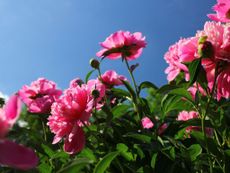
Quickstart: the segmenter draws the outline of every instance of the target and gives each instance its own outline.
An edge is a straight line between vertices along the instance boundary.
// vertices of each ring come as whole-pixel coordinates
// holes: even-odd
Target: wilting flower
[[[18,118],[20,113],[21,106],[20,99],[19,101],[18,96],[15,95],[9,98],[9,100],[3,108],[0,108],[0,164],[12,167],[19,169],[25,170],[33,168],[37,165],[38,161],[38,159],[33,150],[32,150],[21,145],[19,145],[5,138],[5,137],[10,129],[14,124]]]
[[[97,53],[96,55],[99,57],[106,57],[110,59],[117,59],[121,57],[125,58],[128,60],[133,60],[137,58],[141,55],[143,48],[146,46],[145,37],[142,37],[142,33],[138,32],[133,33],[133,34],[128,31],[118,31],[114,33],[107,37],[105,41],[99,44],[102,46],[102,50]]]
[[[97,80],[91,80],[86,84],[78,85],[74,87],[70,87],[69,89],[65,90],[63,95],[53,103],[51,110],[51,115],[48,119],[48,125],[50,128],[51,132],[55,134],[54,141],[53,139],[53,144],[58,143],[64,137],[64,149],[68,154],[73,154],[82,150],[84,146],[85,142],[85,136],[82,127],[89,124],[89,119],[94,108],[96,106],[97,109],[101,107],[99,103],[105,94],[105,89],[104,85]],[[92,92],[96,89],[99,93],[98,97],[96,98],[93,97]]]
[[[118,75],[115,71],[111,70],[106,71],[104,74],[101,75],[101,79],[103,83],[104,84],[108,87],[116,86],[124,84],[121,82],[123,81],[127,81],[127,80],[124,76],[120,75]]]
[[[209,14],[208,16],[209,18],[218,22],[218,21],[221,22],[230,22],[230,1],[228,0],[217,0],[217,4],[213,6],[213,10],[217,13],[215,14]]]
[[[59,98],[59,97],[62,93],[62,91],[56,88],[56,84],[55,83],[44,78],[39,78],[39,79],[33,82],[32,82],[30,86],[26,85],[22,87],[22,88],[18,93],[23,102],[25,103],[28,108],[29,111],[33,113],[37,113],[46,114],[50,113],[51,106],[55,100]]]
[[[146,129],[149,129],[153,127],[154,125],[152,121],[147,117],[143,117],[145,118],[142,118],[141,123],[142,123],[142,127]]]

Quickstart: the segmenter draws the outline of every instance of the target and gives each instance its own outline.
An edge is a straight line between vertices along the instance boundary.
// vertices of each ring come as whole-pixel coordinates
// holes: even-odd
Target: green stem
[[[123,58],[125,61],[126,65],[128,69],[128,71],[130,75],[135,88],[136,94],[138,98],[139,96],[138,88],[134,77],[134,76],[130,67],[128,63],[128,59],[127,61],[126,57],[123,57]]]

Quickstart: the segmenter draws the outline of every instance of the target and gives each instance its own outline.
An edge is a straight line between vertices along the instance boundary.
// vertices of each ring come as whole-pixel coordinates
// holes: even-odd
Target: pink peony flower
[[[19,145],[13,142],[6,139],[5,137],[9,130],[11,128],[18,118],[20,113],[21,107],[21,103],[19,99],[18,100],[18,96],[14,95],[9,100],[3,108],[0,108],[0,165],[6,165],[15,168],[25,170],[33,168],[37,165],[38,161],[38,159],[33,150],[32,150],[21,145]]]
[[[188,90],[192,96],[192,97],[195,101],[195,97],[198,90],[199,92],[202,96],[204,96],[206,95],[206,91],[199,85],[201,84],[198,84],[194,83],[194,85],[188,88]]]
[[[70,86],[68,87],[72,88],[70,87],[75,87],[84,83],[80,78],[77,78],[70,81]]]
[[[230,22],[230,1],[228,0],[217,0],[217,4],[213,6],[213,10],[217,13],[215,14],[208,14],[208,17],[213,20],[219,22]]]
[[[128,31],[117,31],[109,36],[104,42],[100,43],[101,47],[102,45],[102,50],[96,53],[98,54],[95,54],[99,57],[106,57],[110,59],[117,59],[121,57],[126,58],[128,59],[126,60],[133,60],[137,58],[141,55],[143,48],[146,46],[145,37],[142,37],[142,33],[138,32],[133,33],[133,34]]]
[[[56,84],[53,82],[43,78],[39,78],[39,79],[31,83],[30,87],[26,85],[22,87],[22,88],[18,93],[23,102],[25,103],[28,108],[29,111],[33,113],[49,114],[50,112],[51,106],[56,99],[62,94],[62,91],[57,89],[56,88]]]
[[[53,144],[58,143],[64,137],[64,149],[68,154],[73,154],[82,150],[84,146],[85,142],[85,138],[84,133],[82,126],[89,125],[89,119],[93,109],[95,105],[97,109],[101,107],[101,104],[99,104],[105,94],[105,88],[103,84],[98,80],[91,80],[86,84],[78,85],[74,87],[70,87],[69,89],[65,90],[63,95],[58,99],[54,102],[51,108],[51,116],[48,117],[48,125],[50,128],[51,132],[55,134],[54,141],[53,139]],[[96,89],[99,93],[99,95],[96,99],[92,95],[92,91]]]
[[[108,87],[116,86],[124,84],[122,82],[123,79],[123,81],[127,81],[127,80],[124,76],[120,75],[118,75],[115,71],[111,70],[106,71],[103,75],[102,73],[101,79],[102,77],[102,82]]]
[[[198,37],[192,37],[190,38],[184,39],[180,39],[178,42],[171,46],[170,47],[168,51],[165,55],[164,57],[166,61],[169,65],[170,66],[166,68],[165,73],[169,75],[167,77],[168,81],[170,81],[174,80],[179,74],[180,72],[184,72],[185,74],[185,78],[188,82],[189,78],[189,72],[187,67],[184,63],[193,61],[195,59],[198,57],[197,52]]]
[[[211,42],[212,45],[215,51],[213,57],[207,58],[203,60],[202,59],[202,64],[206,72],[208,83],[209,89],[212,90],[214,83],[215,78],[215,74],[217,74],[217,88],[216,97],[219,101],[222,97],[227,99],[230,97],[229,93],[230,89],[229,81],[230,75],[229,71],[230,67],[230,26],[219,23],[213,22],[206,22],[204,28],[204,30],[197,33],[198,36],[207,36],[207,41]],[[216,68],[218,64],[218,70],[216,73]]]
[[[147,117],[143,117],[145,118],[142,118],[141,123],[142,123],[142,127],[146,129],[149,129],[153,127],[154,125],[152,121]]]

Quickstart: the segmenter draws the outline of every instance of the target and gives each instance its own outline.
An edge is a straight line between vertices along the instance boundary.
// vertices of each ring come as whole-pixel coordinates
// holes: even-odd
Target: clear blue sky
[[[145,35],[148,44],[141,57],[132,63],[140,63],[139,68],[134,72],[138,82],[148,80],[158,85],[162,85],[166,83],[166,76],[163,72],[167,66],[163,58],[164,53],[167,51],[169,46],[174,43],[181,37],[186,37],[193,36],[197,30],[202,29],[204,23],[207,19],[206,14],[212,12],[211,7],[217,2],[214,0],[38,0],[0,0],[0,58],[1,62],[0,71],[0,89],[3,93],[10,94],[20,89],[22,85],[27,84],[41,76],[47,78],[56,82],[60,88],[65,89],[68,85],[70,80],[76,77],[84,78],[87,73],[91,69],[88,63],[91,57],[95,57],[95,53],[100,49],[98,43],[103,41],[110,34],[118,30],[128,30],[132,32],[139,31]],[[107,60],[102,66],[104,71],[113,68],[119,73],[125,75],[129,75],[120,60],[111,61]]]

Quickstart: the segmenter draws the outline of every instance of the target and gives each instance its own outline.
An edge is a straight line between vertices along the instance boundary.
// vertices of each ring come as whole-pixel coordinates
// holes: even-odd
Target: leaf
[[[50,157],[52,157],[55,153],[50,147],[44,144],[41,145],[45,153]]]
[[[111,90],[115,96],[120,97],[129,97],[130,96],[129,92],[126,91],[122,89],[116,88],[112,88]]]
[[[142,142],[151,143],[151,137],[146,135],[133,133],[129,133],[123,136],[125,137],[129,137],[142,141]]]
[[[50,165],[44,162],[45,163],[41,163],[38,167],[39,172],[42,173],[51,173],[52,171],[52,169]]]
[[[177,88],[175,89],[170,91],[168,94],[176,95],[180,96],[184,98],[192,103],[193,103],[193,99],[191,95],[186,89],[182,88]]]
[[[95,70],[90,70],[92,71],[88,72],[85,78],[85,83],[87,83],[90,77]]]
[[[122,143],[117,144],[117,147],[116,147],[119,152],[120,152],[121,156],[122,156],[128,161],[134,161],[135,159],[134,160],[134,155],[130,152],[128,152],[128,148],[129,150],[128,146]]]
[[[80,155],[86,157],[91,160],[95,162],[97,160],[95,156],[93,151],[91,149],[87,148],[85,148],[85,149],[81,151]]]
[[[130,109],[130,105],[129,105],[122,104],[118,105],[112,108],[113,118],[118,118],[122,116]]]
[[[78,158],[76,159],[69,165],[63,168],[56,173],[67,173],[65,172],[72,173],[77,173],[83,169],[86,165],[93,163],[93,161],[88,159],[89,158]]]
[[[198,156],[202,153],[202,149],[200,145],[198,144],[194,144],[192,145],[188,148],[187,149],[184,154],[186,154],[189,158],[191,161],[195,161]]]
[[[201,59],[199,59],[201,58],[197,59],[193,61],[189,64],[189,71],[190,77],[189,86],[191,86],[197,79],[198,75],[200,71],[201,65]]]
[[[151,160],[151,166],[154,170],[155,169],[157,157],[158,153],[154,153]]]
[[[139,86],[139,92],[143,89],[147,88],[151,88],[155,90],[159,89],[158,88],[157,86],[152,83],[148,81],[146,81],[142,82]]]
[[[122,80],[122,82],[127,89],[129,91],[130,95],[135,103],[136,103],[137,100],[135,91],[134,90],[130,84],[129,83],[129,82]]]
[[[163,86],[157,90],[157,93],[161,94],[165,94],[171,91],[172,90],[177,89],[175,88],[179,88],[180,87],[176,85],[172,85],[168,84]]]
[[[94,173],[104,173],[106,169],[110,166],[111,162],[121,153],[117,151],[116,152],[112,152],[108,154],[99,161],[96,166],[94,170]]]

